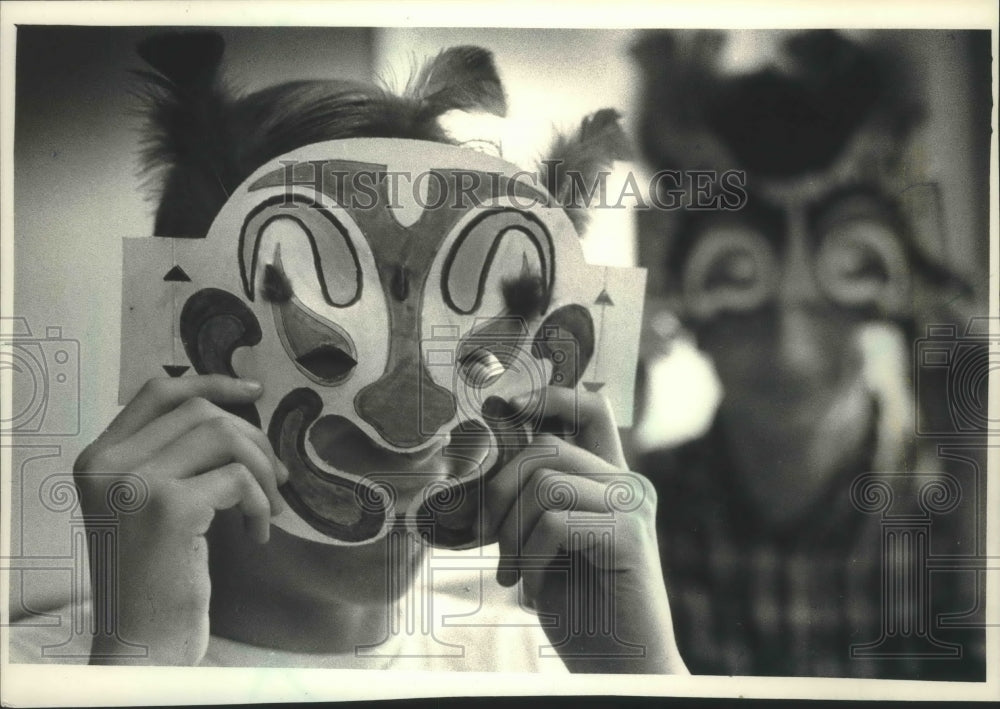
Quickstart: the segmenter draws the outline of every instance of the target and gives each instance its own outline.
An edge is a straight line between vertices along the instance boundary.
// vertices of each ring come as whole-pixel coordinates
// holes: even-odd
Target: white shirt
[[[431,555],[430,574],[407,592],[392,612],[395,616],[394,628],[380,645],[342,654],[296,653],[255,646],[212,635],[201,666],[272,667],[311,667],[341,669],[383,669],[402,670],[498,672],[567,672],[539,624],[536,616],[518,605],[518,588],[503,588],[495,581],[495,548]],[[23,619],[10,626],[10,662],[15,663],[88,663],[91,635],[78,629],[89,629],[91,614],[89,597],[46,614]]]

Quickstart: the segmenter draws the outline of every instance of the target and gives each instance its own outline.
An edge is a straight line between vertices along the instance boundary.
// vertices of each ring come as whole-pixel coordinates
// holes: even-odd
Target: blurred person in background
[[[927,114],[916,73],[892,33],[862,37],[830,32],[646,32],[633,49],[644,82],[638,134],[645,161],[653,171],[678,171],[654,182],[681,202],[681,209],[640,211],[640,261],[651,270],[652,294],[670,306],[666,313],[646,307],[654,330],[678,324],[712,364],[720,401],[704,433],[687,442],[656,440],[656,409],[702,406],[663,384],[654,356],[645,369],[645,414],[638,435],[646,449],[638,467],[658,487],[660,547],[681,653],[694,674],[784,675],[983,680],[982,575],[974,571],[923,574],[900,604],[882,595],[895,591],[902,563],[922,563],[912,555],[882,558],[882,535],[887,514],[933,517],[933,555],[972,554],[985,520],[974,464],[938,455],[929,441],[915,438],[911,352],[929,324],[954,323],[960,337],[967,326],[962,308],[975,300],[967,281],[928,248],[926,235],[939,226],[940,191],[920,170],[920,150],[943,148],[913,142]],[[891,478],[893,506],[882,516],[859,504],[859,476],[873,471],[908,474]],[[948,428],[948,391],[924,381],[918,393],[926,431]],[[740,204],[710,199],[721,185],[689,180],[692,171],[741,171],[746,199]],[[963,486],[950,513],[932,515],[920,486],[942,481]],[[989,66],[988,32],[968,43]],[[952,628],[938,614],[952,614]]]

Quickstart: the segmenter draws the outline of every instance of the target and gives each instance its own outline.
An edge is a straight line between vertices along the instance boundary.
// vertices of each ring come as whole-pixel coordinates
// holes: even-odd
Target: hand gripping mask
[[[263,429],[291,475],[281,490],[291,509],[273,520],[283,530],[313,541],[344,545],[371,542],[404,520],[430,544],[458,549],[485,543],[477,527],[483,483],[530,442],[539,428],[546,385],[607,393],[621,425],[630,424],[645,271],[587,265],[577,233],[565,210],[514,165],[473,150],[423,141],[393,139],[351,139],[312,144],[264,164],[231,195],[204,239],[147,238],[125,239],[121,399],[124,403],[151,376],[222,373],[261,381],[265,392],[253,405],[233,411]],[[527,392],[529,404],[515,409],[509,399]]]

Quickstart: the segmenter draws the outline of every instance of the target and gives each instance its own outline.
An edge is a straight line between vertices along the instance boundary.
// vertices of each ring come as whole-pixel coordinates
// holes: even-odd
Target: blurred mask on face
[[[759,33],[680,32],[647,34],[634,49],[646,81],[639,132],[647,159],[656,169],[742,171],[748,199],[735,210],[685,210],[646,217],[644,239],[666,241],[663,282],[679,317],[714,363],[723,391],[720,415],[734,452],[763,508],[784,490],[789,501],[808,497],[809,480],[821,481],[863,445],[872,422],[872,394],[866,390],[860,332],[874,323],[884,323],[904,333],[913,316],[914,276],[929,264],[915,242],[912,223],[903,207],[913,177],[904,170],[908,136],[922,117],[918,95],[891,41],[863,42],[835,32]]]

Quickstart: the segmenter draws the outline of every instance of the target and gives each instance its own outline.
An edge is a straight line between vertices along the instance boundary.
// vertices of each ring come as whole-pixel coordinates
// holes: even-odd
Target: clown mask
[[[645,271],[587,265],[573,223],[533,176],[506,162],[472,150],[424,141],[389,139],[352,139],[313,144],[282,156],[261,167],[232,194],[204,238],[142,238],[125,240],[121,401],[126,403],[149,377],[225,373],[262,382],[265,391],[254,406],[233,411],[263,429],[291,475],[281,491],[291,508],[273,523],[299,537],[330,544],[361,544],[380,538],[393,523],[406,522],[431,544],[461,549],[483,543],[476,527],[483,482],[528,444],[538,430],[546,385],[607,393],[620,423],[629,425]],[[515,410],[508,400],[527,392],[530,404]]]

